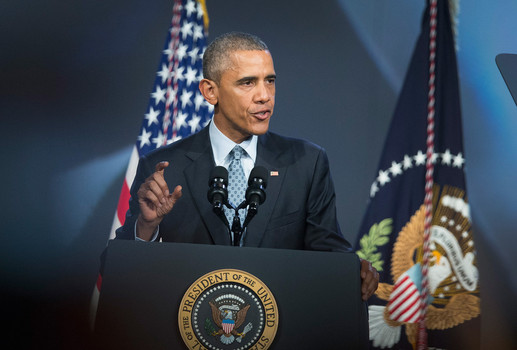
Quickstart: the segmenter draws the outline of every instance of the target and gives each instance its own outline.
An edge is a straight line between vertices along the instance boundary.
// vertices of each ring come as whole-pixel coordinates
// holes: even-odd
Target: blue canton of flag
[[[198,89],[198,84],[202,77],[202,58],[206,45],[203,7],[201,3],[194,0],[175,1],[174,8],[174,15],[165,45],[148,107],[136,145],[140,156],[144,155],[157,148],[185,137],[198,131],[208,123],[212,116],[213,106],[207,103]]]
[[[428,347],[444,349],[479,349],[480,333],[480,296],[476,252],[471,227],[470,209],[467,198],[464,173],[465,161],[463,146],[460,100],[454,38],[452,33],[449,1],[437,0],[436,12],[430,13],[430,6],[425,10],[421,30],[394,113],[376,176],[371,187],[369,202],[356,243],[357,254],[362,258],[370,261],[380,274],[379,287],[369,305],[370,341],[371,348],[414,349],[417,343],[418,323],[425,319]],[[426,171],[431,164],[435,167],[431,177],[434,184],[430,189],[432,196],[432,215],[429,239],[430,257],[426,273],[427,278],[428,304],[422,303],[425,313],[418,309],[422,270],[425,217]],[[428,138],[428,116],[434,117],[434,125],[430,123],[435,138]],[[430,44],[430,34],[436,34],[436,46]],[[430,24],[437,27],[431,31]]]

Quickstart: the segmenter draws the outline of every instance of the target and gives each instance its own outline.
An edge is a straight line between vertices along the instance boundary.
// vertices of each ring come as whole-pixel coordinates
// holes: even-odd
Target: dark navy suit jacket
[[[265,202],[259,206],[258,213],[249,224],[244,239],[244,246],[290,249],[299,249],[325,251],[350,251],[350,245],[344,238],[337,222],[335,202],[335,192],[329,169],[328,159],[324,150],[320,147],[305,141],[285,137],[269,132],[258,137],[256,165],[264,166],[268,171],[273,173],[268,180]],[[135,221],[139,214],[139,206],[136,194],[140,186],[154,171],[156,164],[161,161],[169,161],[169,167],[165,169],[164,176],[171,192],[177,184],[183,186],[183,195],[160,224],[159,235],[163,241],[189,243],[230,245],[230,236],[226,227],[213,211],[207,197],[208,184],[211,171],[215,166],[207,127],[196,134],[150,153],[140,160],[135,180],[131,188],[130,207],[126,215],[125,224],[117,230],[116,239],[134,239]]]

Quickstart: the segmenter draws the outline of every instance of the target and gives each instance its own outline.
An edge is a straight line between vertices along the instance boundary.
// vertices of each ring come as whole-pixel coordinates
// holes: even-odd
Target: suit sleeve
[[[351,252],[351,245],[342,235],[337,219],[336,206],[336,197],[333,182],[331,177],[328,158],[324,150],[320,148],[315,164],[307,202],[307,210],[305,243],[306,249],[324,251],[328,251]]]

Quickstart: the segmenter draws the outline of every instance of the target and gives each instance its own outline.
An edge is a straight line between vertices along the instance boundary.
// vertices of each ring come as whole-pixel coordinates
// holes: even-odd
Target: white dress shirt
[[[216,166],[224,166],[227,170],[231,161],[230,157],[230,153],[237,144],[224,135],[216,126],[213,119],[209,126],[209,135]],[[255,164],[257,151],[257,143],[258,137],[255,135],[239,144],[244,149],[245,153],[242,154],[241,161],[246,178],[248,178]]]

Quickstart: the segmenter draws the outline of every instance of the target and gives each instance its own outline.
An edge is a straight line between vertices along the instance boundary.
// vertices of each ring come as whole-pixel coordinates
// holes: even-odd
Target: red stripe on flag
[[[100,292],[101,289],[102,281],[102,276],[99,272],[96,284],[97,288]]]
[[[391,304],[395,306],[393,308],[389,310],[391,315],[392,314],[394,313],[402,306],[403,306],[406,301],[413,297],[416,292],[417,294],[417,290],[418,289],[414,288],[409,295],[408,295],[403,299],[399,299],[394,303]],[[403,310],[404,313],[407,310]]]
[[[415,287],[412,281],[408,281],[410,282],[397,288],[399,289],[395,290],[391,296],[390,295],[390,299],[389,303],[394,306],[401,302],[400,301],[404,293],[405,293],[410,289]]]
[[[401,294],[405,291],[411,286],[413,282],[410,280],[408,275],[405,275],[402,279],[398,280],[394,286],[393,291],[390,297],[390,300],[394,300],[398,298],[400,294]],[[405,284],[408,282],[409,280],[409,284]]]
[[[404,322],[410,322],[413,317],[418,313],[421,311],[420,306],[419,306],[415,308],[415,310],[410,315],[403,320],[401,321]],[[412,308],[416,303],[420,304],[421,299],[417,299],[411,306]],[[413,322],[410,323],[415,323],[420,320],[420,317],[418,317],[416,321],[415,319]],[[411,307],[408,307],[408,311],[410,308]]]
[[[399,320],[406,316],[408,312],[410,312],[413,307],[417,304],[419,305],[421,299],[420,298],[417,294],[413,299],[413,297],[409,300],[410,304],[407,304],[405,300],[404,303],[405,304],[400,305],[404,307],[401,313],[397,318]],[[415,313],[413,312],[411,315],[412,315]],[[418,307],[417,310],[419,310]]]
[[[119,199],[119,202],[117,208],[117,215],[120,223],[123,225],[125,221],[125,215],[129,208],[129,206],[130,192],[129,187],[126,181],[124,181]]]

